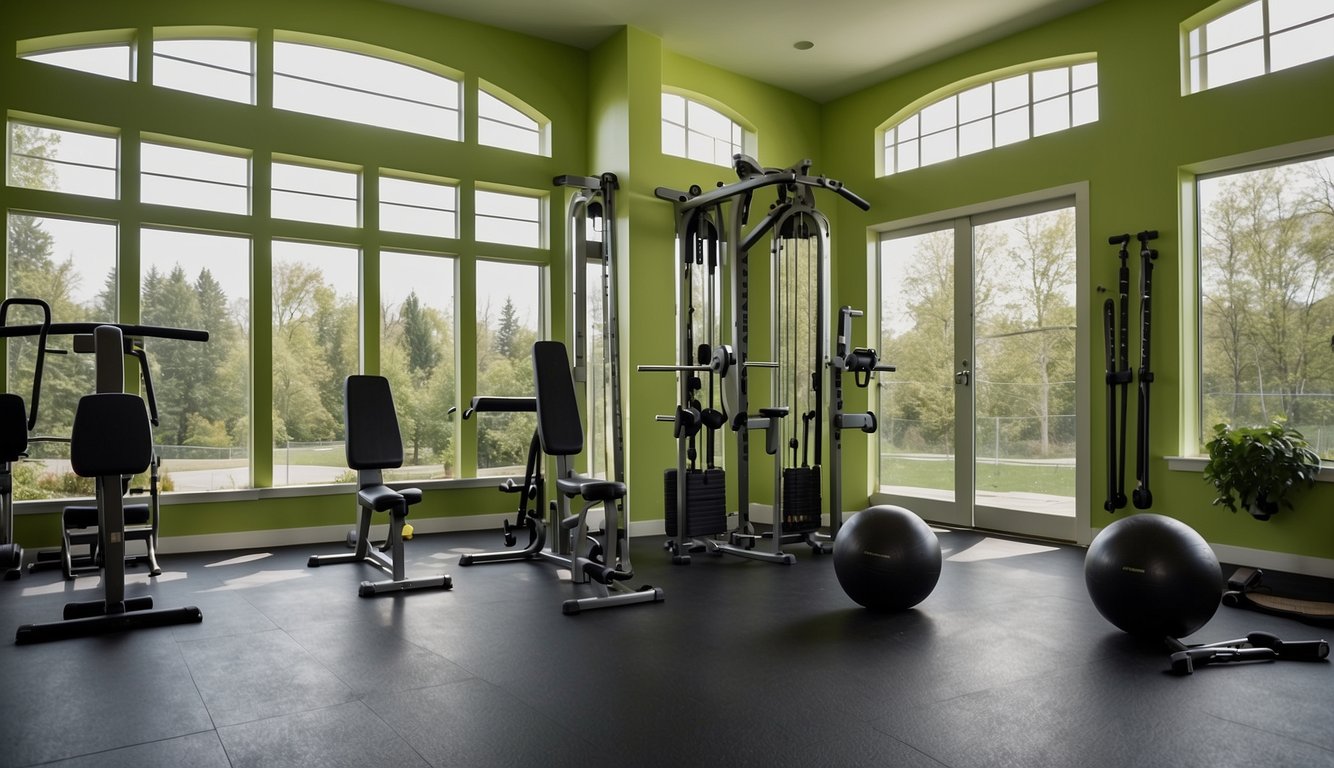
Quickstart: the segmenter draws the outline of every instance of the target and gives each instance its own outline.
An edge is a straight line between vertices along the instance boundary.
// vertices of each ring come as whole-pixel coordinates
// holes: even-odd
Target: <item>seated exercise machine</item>
[[[123,477],[146,471],[152,459],[152,436],[148,413],[141,397],[123,392],[123,328],[107,324],[94,329],[97,393],[80,398],[70,440],[70,460],[76,475],[95,478],[97,491],[98,525],[101,534],[103,599],[95,601],[69,603],[64,608],[64,621],[20,626],[15,637],[19,645],[132,629],[202,622],[202,612],[196,607],[154,610],[152,596],[125,597],[124,504]]]
[[[573,458],[583,451],[583,430],[568,356],[564,344],[553,341],[537,341],[533,349],[534,380],[536,389],[537,434],[542,454],[556,458],[555,495],[552,512],[553,524],[561,532],[557,539],[568,542],[569,556],[548,553],[544,559],[568,563],[574,584],[592,584],[597,592],[596,596],[565,600],[562,611],[568,615],[594,609],[665,600],[663,589],[650,586],[633,589],[626,582],[633,578],[628,541],[628,521],[620,518],[618,502],[626,497],[626,483],[614,480],[602,480],[578,474],[573,468]],[[600,541],[589,542],[588,514],[596,506],[602,506],[605,517]],[[584,502],[578,512],[570,512],[573,499]]]
[[[361,597],[426,588],[451,589],[453,580],[447,575],[410,578],[405,575],[402,528],[409,513],[409,507],[422,501],[422,490],[415,488],[393,489],[384,484],[383,470],[401,467],[404,459],[402,440],[389,383],[385,377],[370,375],[351,375],[344,380],[345,449],[348,467],[357,471],[358,526],[355,535],[355,550],[351,553],[310,556],[307,567],[337,564],[366,562],[390,575],[388,580],[361,582],[358,593]],[[377,512],[389,512],[388,534],[383,547],[376,548],[371,542],[370,533],[373,514]]]
[[[27,453],[28,421],[22,396],[11,393],[2,393],[0,397],[0,572],[5,580],[19,579],[23,569],[24,550],[16,540],[14,530],[12,466]]]
[[[0,303],[0,327],[4,327],[9,307],[17,305],[36,306],[44,313],[37,334],[36,363],[31,397],[32,409],[28,412],[23,397],[15,393],[0,393],[0,570],[5,580],[17,580],[22,574],[24,552],[22,547],[16,540],[14,529],[13,488],[13,465],[27,455],[29,433],[36,425],[41,387],[41,377],[48,333],[51,326],[51,309],[45,301],[33,298],[9,298]]]
[[[99,545],[102,537],[98,525],[98,511],[96,505],[69,505],[62,510],[62,543],[59,552],[39,552],[36,561],[29,566],[33,571],[59,564],[65,579],[72,579],[79,575],[98,572],[102,555]],[[148,466],[149,484],[147,489],[131,487],[129,475],[124,479],[123,490],[128,494],[148,493],[148,503],[126,504],[124,508],[124,534],[126,542],[137,541],[143,544],[143,554],[126,554],[127,565],[147,563],[151,576],[158,576],[162,571],[157,559],[160,512],[160,474],[161,460],[155,450]],[[159,427],[159,417],[151,370],[142,340],[126,335],[124,339],[124,355],[135,358],[139,367],[143,396],[148,408],[151,427]],[[93,353],[92,340],[88,335],[77,335],[72,338],[75,353]]]
[[[508,479],[499,489],[518,498],[515,521],[504,520],[505,546],[515,547],[517,530],[528,531],[528,543],[523,548],[463,555],[460,565],[539,560],[569,569],[573,583],[592,583],[598,593],[592,597],[564,600],[563,609],[567,616],[591,609],[663,600],[663,590],[650,587],[635,591],[625,583],[632,575],[628,545],[628,526],[620,388],[619,311],[616,247],[616,175],[608,173],[595,177],[562,175],[552,180],[555,186],[573,189],[568,208],[567,260],[576,298],[572,305],[573,366],[564,345],[541,341],[534,349],[534,372],[537,397],[474,397],[462,418],[485,412],[537,412],[539,422],[531,442],[522,483]],[[583,429],[574,388],[575,381],[601,383],[608,408],[604,436],[608,453],[607,480],[574,475],[571,458],[583,451]],[[600,368],[591,365],[587,298],[594,293],[588,266],[601,265],[602,357]],[[559,455],[558,499],[546,504],[544,435],[551,451],[573,451]],[[606,518],[600,531],[591,531],[587,514],[601,504]],[[570,492],[588,502],[579,513],[569,514]],[[589,235],[601,233],[600,241]]]
[[[0,448],[0,506],[12,510],[12,464],[26,455],[29,440],[41,442],[68,442],[68,437],[26,436],[37,426],[39,400],[46,354],[65,354],[66,350],[47,347],[48,336],[69,335],[75,353],[96,353],[93,333],[99,323],[51,323],[50,308],[40,299],[15,297],[0,303],[0,337],[37,336],[37,342],[31,410],[24,421],[22,397],[12,393],[0,393],[0,428],[3,432]],[[59,565],[66,579],[100,570],[102,555],[100,546],[103,536],[98,526],[99,514],[97,505],[78,504],[65,507],[62,513],[62,544],[60,550],[38,551],[27,569],[39,570]],[[129,475],[122,481],[125,493],[149,493],[148,503],[124,505],[125,540],[143,542],[143,554],[127,555],[127,563],[147,562],[152,577],[162,574],[156,556],[160,514],[160,458],[155,451],[150,460],[148,489],[131,488]],[[158,427],[159,419],[151,372],[144,344],[145,337],[203,342],[209,338],[206,332],[187,329],[109,323],[122,331],[122,353],[135,359],[139,367],[142,395],[148,409],[151,427]],[[41,325],[5,326],[8,307],[15,305],[36,306],[42,310],[43,319]],[[9,573],[7,578],[17,578],[17,573]],[[10,518],[12,511],[0,516]]]

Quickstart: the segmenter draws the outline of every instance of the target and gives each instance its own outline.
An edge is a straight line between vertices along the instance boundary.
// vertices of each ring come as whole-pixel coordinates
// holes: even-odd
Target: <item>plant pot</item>
[[[1261,521],[1266,521],[1279,511],[1279,507],[1278,503],[1267,500],[1264,496],[1260,496],[1250,506],[1248,510],[1252,517]]]

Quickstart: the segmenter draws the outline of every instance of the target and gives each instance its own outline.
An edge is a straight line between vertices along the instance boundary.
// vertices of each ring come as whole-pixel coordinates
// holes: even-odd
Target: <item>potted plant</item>
[[[1233,427],[1227,424],[1216,424],[1213,429],[1214,436],[1205,444],[1210,456],[1202,477],[1216,489],[1218,497],[1211,503],[1224,506],[1235,513],[1239,507],[1246,509],[1258,520],[1267,520],[1282,507],[1293,509],[1289,494],[1302,487],[1312,488],[1321,465],[1320,457],[1311,449],[1301,433],[1288,427],[1279,419],[1265,426],[1253,427]]]

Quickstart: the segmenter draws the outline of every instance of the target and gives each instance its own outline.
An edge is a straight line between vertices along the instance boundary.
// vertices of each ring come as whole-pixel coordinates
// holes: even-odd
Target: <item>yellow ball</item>
[[[401,531],[402,538],[405,540],[410,540],[413,536],[414,529],[412,525],[408,523],[405,523],[402,528]]]

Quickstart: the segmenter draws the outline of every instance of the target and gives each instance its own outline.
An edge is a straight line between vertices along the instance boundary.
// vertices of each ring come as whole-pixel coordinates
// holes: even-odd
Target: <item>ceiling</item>
[[[1100,0],[765,0],[387,0],[399,4],[504,28],[589,50],[623,26],[637,27],[658,36],[666,47],[680,54],[825,102],[896,75],[1103,1]],[[811,41],[815,46],[805,51],[793,48],[797,41]]]

